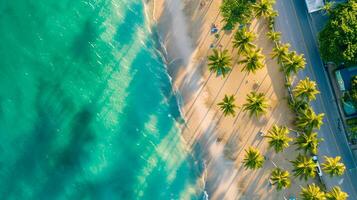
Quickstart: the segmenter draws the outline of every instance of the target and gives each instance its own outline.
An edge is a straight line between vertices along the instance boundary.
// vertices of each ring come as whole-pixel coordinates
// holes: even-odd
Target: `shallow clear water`
[[[0,2],[0,177],[0,199],[169,199],[196,199],[199,192],[200,166],[190,153],[185,151],[180,138],[179,122],[180,116],[177,105],[163,61],[156,47],[155,38],[147,24],[142,2],[129,0],[94,0],[90,1],[70,0],[13,0]]]

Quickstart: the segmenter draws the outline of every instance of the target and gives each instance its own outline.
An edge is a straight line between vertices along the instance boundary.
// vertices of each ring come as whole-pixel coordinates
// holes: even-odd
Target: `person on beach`
[[[211,34],[214,34],[218,32],[218,29],[215,24],[212,24],[211,27]]]

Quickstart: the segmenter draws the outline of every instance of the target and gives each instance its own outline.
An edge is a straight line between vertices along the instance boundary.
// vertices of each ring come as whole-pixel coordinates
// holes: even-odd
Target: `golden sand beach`
[[[266,133],[274,124],[292,127],[294,115],[289,109],[287,101],[287,92],[283,74],[280,70],[276,60],[271,59],[273,44],[266,36],[268,29],[267,22],[263,19],[256,19],[251,22],[249,29],[258,35],[254,42],[262,51],[265,56],[265,67],[254,74],[248,74],[242,71],[242,66],[237,63],[241,58],[232,47],[232,40],[234,32],[219,31],[220,38],[215,38],[210,32],[211,25],[215,24],[219,29],[222,27],[219,7],[221,2],[217,0],[208,0],[204,1],[188,0],[181,1],[173,0],[154,0],[152,6],[153,19],[158,26],[158,32],[167,50],[168,70],[173,79],[174,89],[182,95],[182,114],[187,122],[182,132],[183,140],[188,144],[188,148],[193,149],[199,147],[206,161],[207,166],[205,180],[205,187],[209,195],[209,199],[250,199],[278,200],[291,195],[297,196],[301,186],[305,186],[313,181],[301,181],[297,178],[292,179],[292,184],[289,189],[278,192],[275,187],[270,185],[269,176],[275,165],[290,171],[292,167],[289,161],[294,159],[297,155],[296,146],[292,145],[282,153],[276,154],[273,150],[268,148],[268,143],[258,132]],[[253,90],[264,93],[269,101],[270,106],[267,114],[258,118],[249,116],[246,112],[239,108],[235,117],[224,117],[222,113],[218,108],[217,103],[221,101],[225,94],[234,94],[236,98],[236,103],[240,108],[245,102],[246,95]],[[210,73],[207,64],[207,56],[212,52],[211,45],[224,49],[228,49],[232,56],[234,65],[232,71],[226,78]],[[242,164],[244,149],[250,146],[258,148],[266,158],[263,168],[254,171],[245,169]],[[291,137],[297,137],[293,133],[289,133]]]

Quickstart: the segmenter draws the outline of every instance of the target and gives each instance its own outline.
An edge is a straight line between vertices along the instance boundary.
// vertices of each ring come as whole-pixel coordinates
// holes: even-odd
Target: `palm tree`
[[[273,58],[277,58],[278,63],[281,64],[283,62],[283,58],[287,56],[289,51],[290,44],[282,44],[280,43],[276,45],[273,49],[272,59]]]
[[[238,49],[238,53],[241,53],[246,54],[256,47],[253,43],[253,42],[256,37],[256,36],[253,32],[247,31],[248,30],[244,27],[236,32],[234,36],[233,45],[233,47]]]
[[[267,34],[268,38],[274,42],[278,42],[280,40],[281,34],[280,32],[274,31],[271,31],[267,32]]]
[[[249,95],[248,93],[246,100],[248,102],[243,105],[243,110],[245,111],[249,111],[250,115],[251,116],[255,115],[256,117],[260,115],[265,114],[267,111],[268,106],[267,101],[263,93],[257,93],[254,91],[252,91]]]
[[[295,101],[290,101],[289,104],[294,111],[298,113],[302,112],[307,109],[308,109],[309,105],[308,102],[297,99],[293,100]]]
[[[306,156],[299,154],[296,159],[296,160],[290,162],[293,164],[294,170],[293,168],[294,176],[301,178],[300,179],[304,178],[306,181],[310,176],[311,178],[315,177],[316,173],[316,168],[317,166],[315,162],[310,158]]]
[[[213,49],[213,54],[208,57],[209,63],[208,62],[210,72],[214,72],[218,75],[222,74],[223,77],[225,77],[230,70],[231,68],[231,60],[232,60],[229,54],[228,55],[228,50],[221,50]]]
[[[260,153],[258,149],[251,147],[250,146],[248,150],[245,150],[246,153],[243,161],[243,165],[244,165],[246,169],[257,169],[262,167],[264,163],[264,158]]]
[[[281,189],[290,187],[291,184],[290,175],[288,171],[285,171],[279,168],[275,168],[272,172],[270,178],[270,182],[271,180],[272,185],[276,185],[277,186],[277,190],[281,190]]]
[[[331,176],[339,175],[337,176],[339,176],[343,174],[346,168],[344,164],[340,162],[341,158],[340,156],[334,157],[336,158],[330,157],[325,156],[325,161],[326,162],[322,163],[322,168],[325,172]]]
[[[254,12],[255,10],[256,17],[266,17],[266,18],[270,16],[270,15],[273,11],[273,5],[275,2],[275,0],[260,0],[260,2],[258,2],[255,4],[253,6]]]
[[[280,127],[276,125],[275,125],[269,130],[268,135],[264,136],[266,137],[270,140],[268,142],[270,147],[273,148],[276,152],[277,153],[282,151],[289,146],[289,142],[293,141],[292,140],[289,136],[288,138],[289,131],[287,127],[282,126]]]
[[[235,111],[236,105],[234,103],[235,100],[234,95],[229,95],[231,96],[226,95],[225,96],[222,101],[223,102],[218,103],[218,105],[223,112],[224,116],[230,115],[235,116]]]
[[[274,10],[271,12],[270,13],[268,17],[267,16],[269,30],[272,31],[274,28],[275,21],[275,17],[279,16],[278,15],[278,12]]]
[[[304,57],[302,56],[304,55],[299,55],[294,51],[293,51],[284,56],[283,59],[283,70],[287,76],[291,75],[292,73],[296,73],[300,70],[305,68],[305,66],[306,62]]]
[[[334,3],[330,1],[329,1],[327,2],[326,2],[322,9],[328,14],[330,14],[331,13],[333,9]]]
[[[319,94],[319,92],[316,87],[316,82],[309,79],[309,77],[305,78],[307,79],[301,80],[299,82],[293,90],[294,96],[304,101],[308,101],[315,100],[316,98],[316,94]]]
[[[311,109],[313,108],[309,108],[307,109],[302,111],[298,113],[298,116],[296,122],[296,126],[301,130],[303,130],[309,132],[313,131],[315,129],[319,129],[323,123],[323,121],[324,113],[318,114],[318,115]]]
[[[320,188],[313,183],[314,184],[309,185],[305,188],[302,188],[301,195],[302,200],[324,200],[326,199],[325,194]]]
[[[242,71],[246,71],[248,73],[254,73],[259,69],[263,68],[264,66],[264,59],[265,59],[264,55],[261,54],[261,48],[259,48],[259,49],[248,52],[245,58],[238,63],[243,64],[244,64]]]
[[[330,190],[330,191],[326,193],[326,196],[327,200],[346,200],[348,198],[348,194],[347,193],[342,191],[340,187],[336,186],[334,187]]]
[[[317,136],[317,133],[313,132],[314,133],[304,133],[299,135],[296,139],[295,145],[296,143],[298,146],[298,150],[304,150],[305,153],[309,152],[312,154],[316,155],[317,153],[318,148],[319,140]]]

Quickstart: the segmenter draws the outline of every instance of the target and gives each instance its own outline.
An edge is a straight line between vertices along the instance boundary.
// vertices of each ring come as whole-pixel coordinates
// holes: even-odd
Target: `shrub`
[[[357,76],[354,76],[351,81],[351,87],[350,91],[346,92],[343,97],[343,100],[346,102],[351,102],[357,109]]]
[[[357,62],[357,0],[349,0],[347,3],[338,5],[335,9],[331,11],[330,19],[324,28],[319,35],[320,50],[323,60],[328,61],[332,61],[336,63],[344,62],[352,64]]]
[[[223,21],[225,22],[225,26],[224,28],[228,30],[232,30],[237,23],[241,24],[245,24],[250,21],[253,15],[253,11],[252,7],[256,0],[223,0],[223,2],[220,8],[222,13]]]

